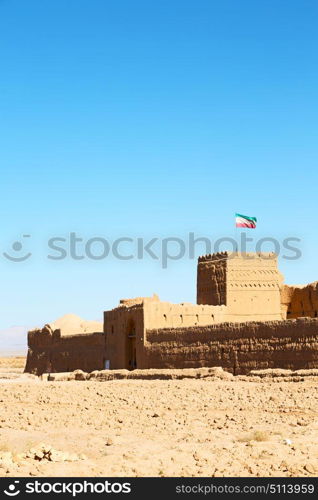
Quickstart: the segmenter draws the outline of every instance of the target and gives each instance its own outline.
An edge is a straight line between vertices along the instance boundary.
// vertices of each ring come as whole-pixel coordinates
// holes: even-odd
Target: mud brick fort
[[[219,366],[235,374],[244,374],[253,369],[277,368],[296,369],[318,368],[318,282],[303,286],[289,286],[283,284],[283,277],[278,268],[276,254],[255,253],[245,254],[225,252],[199,257],[197,271],[197,304],[184,303],[176,304],[160,301],[158,296],[134,298],[120,301],[117,308],[104,312],[104,323],[91,322],[69,315],[28,333],[28,353],[25,371],[40,375],[45,372],[63,372],[81,369],[87,372],[106,369],[190,368]]]

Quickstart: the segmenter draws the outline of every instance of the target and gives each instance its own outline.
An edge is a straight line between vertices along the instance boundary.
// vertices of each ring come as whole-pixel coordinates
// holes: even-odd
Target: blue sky
[[[286,237],[301,238],[302,259],[281,262],[281,268],[288,283],[303,283],[318,279],[317,256],[318,241],[316,216],[318,143],[317,139],[318,83],[318,3],[313,0],[228,0],[118,1],[96,0],[0,0],[0,182],[1,232],[0,240],[1,306],[0,330],[15,325],[39,325],[71,311],[92,320],[101,318],[103,310],[114,307],[120,298],[158,293],[163,300],[195,302],[196,260],[184,259],[170,263],[167,270],[151,259],[120,261],[110,258],[102,261],[78,260],[51,261],[46,258],[48,238],[75,232],[84,239],[99,236],[112,240],[124,236],[149,238],[174,236],[184,238],[191,231],[214,239],[235,236],[234,215],[236,211],[259,217],[258,229],[250,233],[255,239],[270,235],[282,241]],[[26,262],[14,263],[3,257],[13,242],[22,239],[33,255]],[[30,234],[31,238],[23,240],[22,234]]]

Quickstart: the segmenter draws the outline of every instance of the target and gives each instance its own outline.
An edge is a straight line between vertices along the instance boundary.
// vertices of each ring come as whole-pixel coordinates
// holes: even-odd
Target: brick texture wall
[[[291,369],[301,369],[318,368],[318,319],[303,318],[295,320],[266,322],[232,323],[200,327],[148,330],[145,355],[146,365],[142,368],[180,368],[220,366],[235,374],[244,374],[253,369],[280,368]]]

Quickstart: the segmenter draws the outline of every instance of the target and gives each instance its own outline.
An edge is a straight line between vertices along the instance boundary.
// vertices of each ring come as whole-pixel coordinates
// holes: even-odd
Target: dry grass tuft
[[[270,434],[267,432],[266,431],[256,430],[250,434],[242,437],[238,439],[239,442],[243,442],[247,443],[251,441],[263,442],[271,440],[270,439]]]
[[[0,357],[0,368],[24,368],[26,363],[26,357],[24,356],[9,356],[7,357]]]

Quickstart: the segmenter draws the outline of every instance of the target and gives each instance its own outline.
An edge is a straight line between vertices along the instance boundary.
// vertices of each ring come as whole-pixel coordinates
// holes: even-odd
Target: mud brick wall
[[[79,369],[89,372],[103,369],[106,357],[105,352],[105,334],[100,332],[88,334],[81,334],[63,337],[55,334],[52,335],[41,332],[30,332],[28,338],[28,345],[29,345],[25,372],[40,375],[49,371],[54,372],[64,372]]]
[[[291,369],[303,369],[318,368],[318,319],[303,318],[295,320],[264,322],[230,323],[200,327],[148,330],[145,348],[147,365],[142,368],[190,368],[220,366],[233,374],[245,374],[254,369],[278,368]]]
[[[309,317],[318,318],[318,281],[304,286],[292,286],[284,285],[281,290],[281,296],[282,308],[287,314],[287,319],[302,317]]]

